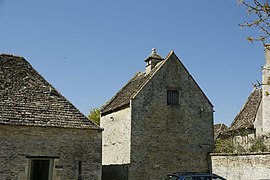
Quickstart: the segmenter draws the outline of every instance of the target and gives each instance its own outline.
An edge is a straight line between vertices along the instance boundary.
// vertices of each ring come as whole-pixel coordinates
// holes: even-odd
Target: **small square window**
[[[167,90],[167,105],[176,106],[180,105],[179,104],[179,91],[177,90]]]

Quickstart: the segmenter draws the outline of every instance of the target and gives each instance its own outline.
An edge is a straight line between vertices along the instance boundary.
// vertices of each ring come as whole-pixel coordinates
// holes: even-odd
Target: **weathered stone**
[[[211,154],[212,168],[213,173],[217,174],[226,178],[229,180],[233,180],[237,179],[242,180],[268,179],[269,179],[270,175],[270,153],[253,153],[249,154]]]
[[[129,180],[148,179],[163,179],[169,173],[177,171],[189,171],[208,172],[210,167],[208,154],[213,150],[214,145],[213,124],[213,107],[205,95],[175,54],[172,51],[167,57],[159,63],[148,73],[142,73],[138,74],[125,86],[116,95],[104,108],[105,112],[101,113],[101,125],[104,129],[103,140],[103,165],[115,165],[119,165],[129,163],[128,169],[128,174]],[[167,105],[167,90],[175,90],[179,93],[178,106]],[[128,106],[122,102],[129,102]],[[139,86],[138,82],[142,83]]]
[[[86,117],[39,74],[24,58],[11,55],[0,54],[0,179],[11,180],[25,180],[30,179],[31,173],[35,172],[39,176],[47,176],[40,173],[37,169],[42,169],[43,173],[52,176],[53,180],[86,179],[101,180],[101,129]]]
[[[23,180],[27,180],[29,169],[29,165],[30,159],[36,157],[36,158],[45,157],[54,159],[52,178],[61,180],[76,179],[78,178],[78,163],[80,160],[82,164],[82,168],[81,170],[83,179],[101,180],[101,135],[98,131],[66,128],[45,128],[41,127],[0,125],[0,169],[1,179],[10,179],[14,180],[18,179]],[[63,168],[56,168],[61,167]]]

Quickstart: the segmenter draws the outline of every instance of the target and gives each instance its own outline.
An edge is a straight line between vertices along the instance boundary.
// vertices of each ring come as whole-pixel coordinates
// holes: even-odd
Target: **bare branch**
[[[258,36],[254,38],[255,37],[248,37],[247,40],[251,42],[257,41],[261,41],[264,45],[267,39],[269,39],[270,35],[270,30],[269,32],[270,24],[270,19],[269,21],[270,13],[270,7],[268,3],[268,0],[238,0],[238,3],[243,5],[246,6],[247,10],[247,14],[250,16],[251,20],[247,21],[245,21],[242,23],[238,25],[243,28],[246,27],[253,28],[257,28],[260,30]]]

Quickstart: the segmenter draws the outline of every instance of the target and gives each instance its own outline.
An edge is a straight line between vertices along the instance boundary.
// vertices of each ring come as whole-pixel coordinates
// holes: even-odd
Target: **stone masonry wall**
[[[217,174],[226,178],[229,180],[252,180],[269,179],[270,177],[270,153],[255,153],[253,154],[211,154],[212,168],[213,173]]]
[[[213,128],[213,110],[212,106],[183,66],[174,55],[163,66],[151,80],[135,98],[132,102],[132,110],[131,114],[132,118],[131,151],[131,164],[129,174],[129,180],[148,179],[163,179],[169,173],[180,171],[190,171],[209,172],[209,154],[213,149],[214,145]],[[173,106],[167,105],[167,90],[179,90],[179,106]]]
[[[130,108],[127,108],[101,117],[101,127],[105,129],[104,130],[102,136],[102,165],[106,165],[115,164],[113,165],[122,164],[129,164],[130,162],[130,147],[131,141],[130,143],[131,129],[131,117]]]
[[[26,180],[28,176],[30,157],[50,157],[54,158],[53,170],[52,175],[54,180],[77,180],[79,172],[79,161],[81,161],[81,174],[82,179],[101,180],[101,132],[96,130],[63,128],[20,126],[0,125],[0,173],[1,175],[0,179],[9,180]]]
[[[256,130],[256,136],[260,136],[264,134],[263,130],[263,126],[262,113],[262,103],[260,103],[256,116],[254,123],[254,127]]]
[[[270,107],[269,109],[270,103],[270,52],[269,45],[267,45],[267,47],[265,49],[265,60],[266,58],[265,64],[262,69],[262,102],[261,100],[262,106],[262,118],[263,124],[262,122],[263,133],[266,134],[270,133]]]

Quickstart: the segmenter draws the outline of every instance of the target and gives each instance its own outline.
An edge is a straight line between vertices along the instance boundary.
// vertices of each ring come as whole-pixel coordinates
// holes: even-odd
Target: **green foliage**
[[[243,146],[238,143],[238,144],[235,145],[235,153],[242,153],[246,152],[246,150]]]
[[[238,143],[234,143],[232,138],[222,139],[218,138],[215,142],[215,152],[218,153],[240,153],[245,152],[245,150],[243,146],[242,146]]]
[[[234,152],[234,146],[233,142],[231,138],[226,139],[222,139],[218,138],[215,142],[215,152],[218,153],[230,153]]]
[[[218,153],[236,153],[255,152],[267,152],[270,150],[269,145],[269,143],[267,143],[267,139],[270,137],[268,133],[268,135],[259,136],[259,137],[252,139],[251,138],[247,144],[245,144],[245,149],[239,142],[235,142],[233,139],[233,137],[223,138],[218,138],[215,142],[215,152]]]
[[[88,119],[89,119],[93,122],[98,125],[100,125],[100,108],[93,108],[90,110],[90,114],[88,115]]]
[[[251,152],[265,152],[269,150],[270,149],[266,146],[264,136],[261,136],[252,140],[251,141],[251,145],[248,151]]]

